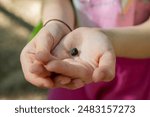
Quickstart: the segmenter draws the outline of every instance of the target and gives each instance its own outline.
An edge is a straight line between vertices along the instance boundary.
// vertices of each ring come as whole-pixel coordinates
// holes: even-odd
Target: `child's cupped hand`
[[[58,22],[51,22],[48,24],[40,30],[38,34],[24,47],[21,53],[20,58],[21,63],[23,72],[26,80],[32,84],[38,87],[49,88],[53,88],[56,84],[57,86],[57,82],[54,82],[50,72],[45,69],[45,67],[44,67],[47,62],[58,59],[59,58],[54,57],[51,53],[52,50],[64,35],[66,35],[69,31],[64,25]],[[67,83],[71,81],[69,80],[71,79],[61,78],[58,83],[63,81],[63,83]]]
[[[58,60],[54,59],[48,63],[45,67],[48,71],[52,73],[53,72],[57,74],[54,79],[57,82],[61,80],[62,79],[68,79],[72,80],[67,83],[62,84],[58,83],[56,87],[61,87],[69,89],[76,89],[93,82],[106,81],[104,82],[110,81],[114,78],[115,72],[115,65],[116,59],[112,45],[110,41],[107,36],[98,29],[94,28],[79,28],[66,35],[55,48],[52,52],[52,55],[60,59]]]
[[[58,87],[70,89],[76,89],[81,87],[92,82],[109,81],[113,79],[115,72],[115,55],[111,44],[106,35],[102,34],[98,29],[92,28],[78,28],[70,33],[61,40],[54,48],[52,43],[53,37],[49,31],[43,28],[34,39],[30,43],[26,45],[21,54],[21,61],[22,67],[26,80],[34,85],[39,87],[50,88],[56,88]],[[72,54],[72,51],[77,50],[76,54]]]

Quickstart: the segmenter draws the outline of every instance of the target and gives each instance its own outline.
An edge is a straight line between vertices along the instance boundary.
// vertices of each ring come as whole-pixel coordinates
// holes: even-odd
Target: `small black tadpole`
[[[72,48],[71,51],[70,51],[72,56],[74,56],[78,55],[78,49],[76,48]]]

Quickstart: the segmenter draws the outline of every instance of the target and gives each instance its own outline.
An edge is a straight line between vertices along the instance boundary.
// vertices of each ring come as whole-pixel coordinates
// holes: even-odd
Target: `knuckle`
[[[36,85],[38,86],[36,87],[42,88],[46,88],[45,85],[45,83],[41,83]]]
[[[37,83],[34,85],[40,88],[52,88],[52,86],[49,86],[51,85],[45,82],[39,82],[41,83]]]

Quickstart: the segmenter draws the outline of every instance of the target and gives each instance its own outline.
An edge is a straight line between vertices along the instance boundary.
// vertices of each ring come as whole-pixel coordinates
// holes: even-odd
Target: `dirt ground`
[[[0,10],[0,99],[46,99],[47,97],[47,90],[37,88],[31,85],[27,82],[25,80],[21,69],[19,57],[21,51],[26,44],[27,42],[27,40],[31,31],[31,28],[25,27],[27,26],[21,24],[20,21],[18,24],[18,21],[7,14]]]

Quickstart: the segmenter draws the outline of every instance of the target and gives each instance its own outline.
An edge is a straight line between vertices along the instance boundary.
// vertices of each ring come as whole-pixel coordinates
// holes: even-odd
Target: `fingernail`
[[[65,79],[67,80],[62,80],[59,82],[63,85],[70,83],[72,81],[69,79]]]
[[[83,81],[79,80],[75,80],[74,82],[76,87],[79,88],[83,87],[84,85]]]

